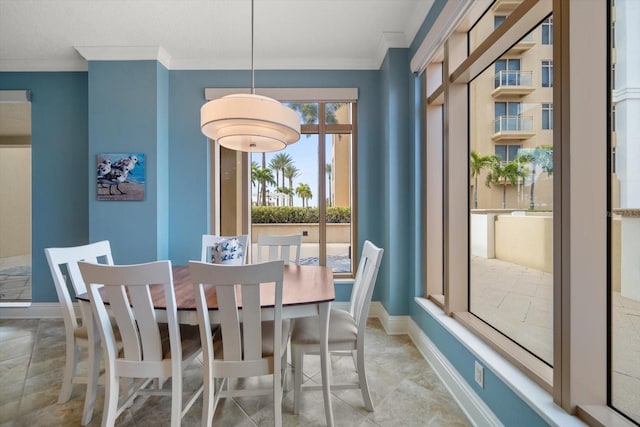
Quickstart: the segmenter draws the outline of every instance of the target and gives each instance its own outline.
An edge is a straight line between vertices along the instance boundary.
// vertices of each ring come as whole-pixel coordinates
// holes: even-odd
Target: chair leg
[[[215,385],[215,380],[212,376],[209,363],[205,363],[203,367],[204,384],[203,385],[203,399],[202,426],[211,427],[214,413],[214,407],[213,403],[215,395],[214,393]]]
[[[356,367],[359,379],[359,383],[365,406],[368,411],[373,412],[374,408],[371,398],[368,385],[365,368],[364,361],[364,352],[360,351],[361,352],[357,352],[357,365]]]
[[[109,427],[115,425],[116,418],[116,414],[118,410],[119,378],[114,373],[109,371],[107,366],[105,374],[105,394],[102,421],[102,427]]]
[[[94,405],[97,393],[97,387],[100,365],[100,356],[101,350],[99,340],[93,343],[89,343],[88,350],[87,382],[87,387],[81,425],[86,426],[91,420],[93,415]]]
[[[66,339],[66,358],[61,390],[59,394],[58,403],[62,404],[68,401],[71,397],[73,382],[73,377],[75,376],[76,372],[78,357],[78,350],[73,337]]]
[[[278,369],[274,370],[273,379],[273,383],[274,421],[274,427],[282,427],[282,385],[281,381],[282,379],[280,374],[282,370]]]
[[[182,413],[182,375],[180,371],[176,371],[174,370],[172,378],[172,388],[171,419],[171,427],[180,427],[181,423]]]
[[[299,413],[301,394],[303,371],[303,359],[304,357],[301,346],[292,346],[293,365],[294,383],[294,406],[293,411],[294,415],[298,415]]]

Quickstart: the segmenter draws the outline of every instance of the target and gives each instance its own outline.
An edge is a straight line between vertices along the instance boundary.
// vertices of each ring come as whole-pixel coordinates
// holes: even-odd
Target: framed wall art
[[[96,195],[97,200],[110,201],[137,201],[144,200],[145,196],[145,157],[143,153],[101,153],[96,156],[97,168],[97,190]]]

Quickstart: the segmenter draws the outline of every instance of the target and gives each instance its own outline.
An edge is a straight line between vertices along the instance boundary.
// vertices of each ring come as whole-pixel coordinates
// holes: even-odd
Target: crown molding
[[[144,60],[156,60],[169,69],[171,65],[171,57],[167,51],[161,46],[135,46],[131,47],[123,46],[73,46],[86,61],[121,61]]]

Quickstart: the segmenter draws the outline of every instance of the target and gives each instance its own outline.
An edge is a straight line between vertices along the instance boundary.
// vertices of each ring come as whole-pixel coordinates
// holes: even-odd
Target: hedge
[[[312,207],[284,207],[268,206],[252,206],[252,223],[257,224],[284,223],[319,223],[319,212],[318,208]],[[327,223],[351,223],[351,212],[349,207],[327,207],[326,217]]]

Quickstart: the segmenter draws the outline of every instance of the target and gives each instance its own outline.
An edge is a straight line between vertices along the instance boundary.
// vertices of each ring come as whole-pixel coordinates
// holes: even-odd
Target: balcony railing
[[[527,139],[535,135],[533,128],[533,116],[499,116],[494,121],[494,133],[492,136],[492,140],[496,141],[506,139]]]
[[[524,96],[534,91],[535,89],[532,84],[532,71],[508,70],[501,70],[494,75],[494,91],[492,92],[492,96],[497,97],[505,95],[509,95]]]
[[[495,74],[495,88],[502,86],[532,86],[532,71],[508,70],[502,70]]]

